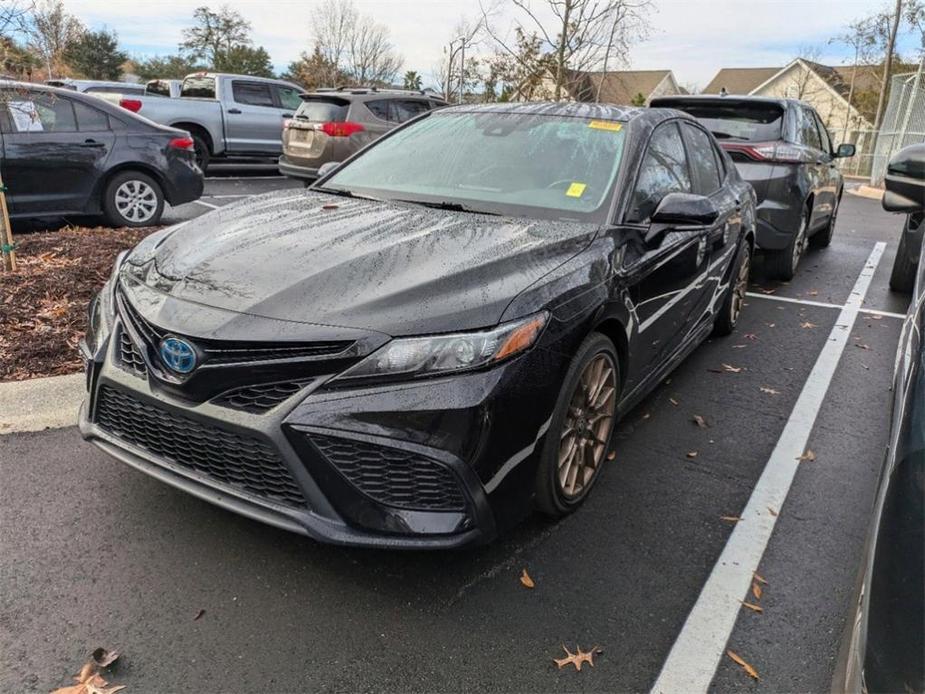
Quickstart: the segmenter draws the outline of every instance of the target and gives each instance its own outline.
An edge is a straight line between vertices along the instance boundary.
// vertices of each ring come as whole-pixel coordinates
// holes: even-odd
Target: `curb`
[[[846,188],[845,192],[853,195],[859,197],[881,201],[884,193],[883,189],[877,188],[867,185],[861,185],[857,187]]]
[[[76,425],[79,407],[85,393],[85,375],[81,373],[66,375],[0,383],[0,435],[18,432],[30,432]]]

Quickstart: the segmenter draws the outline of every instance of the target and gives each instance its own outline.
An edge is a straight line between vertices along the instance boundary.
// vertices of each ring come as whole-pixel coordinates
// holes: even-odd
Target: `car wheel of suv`
[[[804,207],[799,227],[788,245],[784,249],[769,254],[766,261],[767,270],[772,277],[787,281],[793,279],[800,262],[806,250],[809,218],[808,210]]]
[[[893,291],[904,293],[911,293],[914,287],[917,267],[917,256],[909,243],[910,234],[909,229],[909,216],[907,220],[902,233],[890,276],[889,285]]]
[[[751,247],[746,240],[738,252],[735,264],[733,268],[729,286],[721,308],[716,317],[714,325],[714,335],[723,336],[731,334],[735,328],[743,306],[749,282],[751,263]]]
[[[206,173],[210,162],[210,153],[208,145],[204,139],[200,136],[195,134],[191,134],[191,138],[194,142],[195,160],[197,165],[204,174]]]
[[[107,220],[114,226],[140,227],[157,225],[162,215],[164,206],[164,196],[160,185],[148,175],[133,171],[126,171],[118,174],[109,181],[104,192],[103,207]]]
[[[618,361],[612,342],[603,334],[593,333],[580,346],[566,374],[542,451],[536,484],[536,505],[542,512],[555,517],[561,517],[573,511],[583,502],[598,477],[607,455],[610,438],[615,424],[620,381]]]
[[[819,231],[810,238],[810,245],[814,248],[824,248],[829,246],[833,238],[836,222],[838,210],[840,205],[841,193],[838,193],[834,206],[827,225],[824,229]]]

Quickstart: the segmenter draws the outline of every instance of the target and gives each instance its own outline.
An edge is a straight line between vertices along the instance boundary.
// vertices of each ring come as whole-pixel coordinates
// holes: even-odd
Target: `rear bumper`
[[[318,167],[308,166],[302,165],[295,163],[284,155],[279,158],[278,164],[279,172],[283,175],[289,177],[307,180],[313,180],[318,178]]]
[[[239,514],[325,542],[354,546],[419,549],[451,548],[489,541],[497,534],[498,518],[521,517],[530,507],[536,450],[540,447],[555,398],[556,386],[539,389],[522,373],[550,357],[537,351],[491,371],[419,382],[340,391],[324,390],[317,381],[268,412],[254,415],[209,402],[190,405],[159,390],[153,375],[141,376],[114,364],[115,345],[109,344],[105,356],[88,359],[88,395],[80,411],[79,428],[84,438],[115,458],[170,485]],[[274,481],[284,474],[302,500],[264,495],[230,482],[223,469],[219,478],[203,472],[202,459],[220,449],[225,436],[239,447],[273,451],[273,460],[285,469],[274,471]],[[132,407],[120,407],[115,427],[102,402],[114,392],[146,413],[147,421],[130,420]],[[229,473],[232,479],[268,464],[258,457],[239,455],[232,459],[245,471]],[[414,508],[417,498],[433,499],[444,490],[460,503],[437,503],[428,508]],[[205,461],[209,470],[225,462],[226,458]],[[396,491],[388,486],[405,485]],[[503,426],[497,421],[504,412]]]
[[[197,200],[202,196],[204,189],[204,176],[201,170],[193,163],[184,159],[176,158],[169,162],[165,178],[165,188],[164,192],[166,200],[172,205],[177,205]]]
[[[805,185],[801,183],[801,168],[797,165],[756,162],[737,162],[736,166],[743,178],[752,185],[756,193],[758,205],[756,211],[757,222],[756,241],[759,250],[775,251],[785,249],[799,229],[803,202],[806,198]]]

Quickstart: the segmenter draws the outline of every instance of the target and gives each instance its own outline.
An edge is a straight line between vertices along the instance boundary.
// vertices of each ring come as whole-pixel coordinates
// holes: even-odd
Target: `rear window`
[[[774,104],[755,104],[731,103],[727,105],[683,103],[672,104],[668,102],[666,106],[684,111],[700,120],[713,134],[718,140],[747,141],[768,141],[781,139],[784,112],[782,108]]]
[[[295,114],[296,119],[313,122],[342,122],[346,120],[350,102],[342,98],[322,96],[307,95],[302,97],[302,102]]]
[[[215,78],[210,76],[197,76],[186,77],[182,84],[180,97],[215,98],[216,94],[215,89]]]
[[[149,95],[170,97],[170,82],[159,80],[150,82],[146,86],[145,93]]]

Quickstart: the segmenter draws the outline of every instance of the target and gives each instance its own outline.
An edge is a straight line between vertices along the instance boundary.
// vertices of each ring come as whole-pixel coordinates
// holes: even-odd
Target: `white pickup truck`
[[[282,150],[281,135],[284,121],[292,117],[301,103],[299,96],[304,90],[295,84],[279,80],[239,75],[214,73],[194,73],[183,79],[178,98],[164,98],[165,95],[105,94],[100,96],[155,122],[188,131],[194,140],[197,161],[204,172],[212,159],[218,157],[278,157]]]

